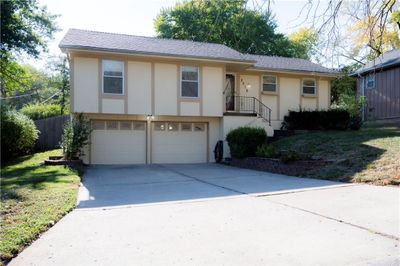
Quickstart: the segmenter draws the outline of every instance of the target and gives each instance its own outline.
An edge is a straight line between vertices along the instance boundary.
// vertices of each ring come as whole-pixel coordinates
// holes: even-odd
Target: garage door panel
[[[146,131],[132,130],[94,130],[92,133],[92,164],[141,164],[146,163]]]
[[[153,125],[152,138],[153,136],[152,151],[152,163],[202,163],[207,162],[207,137],[206,130],[202,131],[170,131],[166,130],[162,131],[156,130]]]

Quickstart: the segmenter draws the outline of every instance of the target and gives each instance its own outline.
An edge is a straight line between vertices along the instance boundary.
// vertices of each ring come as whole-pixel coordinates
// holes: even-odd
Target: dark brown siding
[[[365,117],[367,120],[384,119],[396,118],[400,118],[400,67],[384,70],[375,73],[375,88],[369,89],[365,86],[365,95],[367,98],[367,107],[365,110]],[[357,86],[358,92],[361,96],[361,84],[363,81],[366,85],[365,77],[363,77],[358,79]]]

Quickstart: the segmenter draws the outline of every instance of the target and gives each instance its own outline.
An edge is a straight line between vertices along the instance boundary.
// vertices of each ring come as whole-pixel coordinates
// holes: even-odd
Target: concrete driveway
[[[189,165],[113,166],[92,167],[88,169],[83,184],[80,189],[78,207],[64,218],[12,261],[10,265],[211,265],[399,265],[399,188],[347,184],[285,176],[212,164]]]

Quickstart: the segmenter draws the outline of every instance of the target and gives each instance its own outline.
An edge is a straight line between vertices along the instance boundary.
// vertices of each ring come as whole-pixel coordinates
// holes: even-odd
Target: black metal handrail
[[[254,114],[260,117],[271,125],[271,112],[272,110],[255,97],[239,96],[227,96],[226,99],[226,110],[229,111],[233,111],[239,113]]]

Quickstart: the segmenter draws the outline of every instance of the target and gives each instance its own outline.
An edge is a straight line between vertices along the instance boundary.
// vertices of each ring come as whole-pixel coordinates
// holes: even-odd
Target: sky
[[[154,20],[161,9],[174,6],[177,0],[38,0],[41,6],[45,5],[50,13],[60,15],[56,21],[61,30],[55,34],[55,38],[49,42],[49,51],[51,55],[57,55],[61,54],[58,44],[69,28],[73,28],[109,32],[146,36],[155,36],[155,33],[153,24]],[[299,15],[301,9],[306,4],[306,0],[272,0],[272,6],[271,7],[278,25],[278,31],[287,34],[297,30],[300,26],[302,19]],[[44,58],[40,61],[27,60],[32,64],[38,67],[44,67]],[[262,2],[266,0],[249,0],[249,2],[256,1]]]

